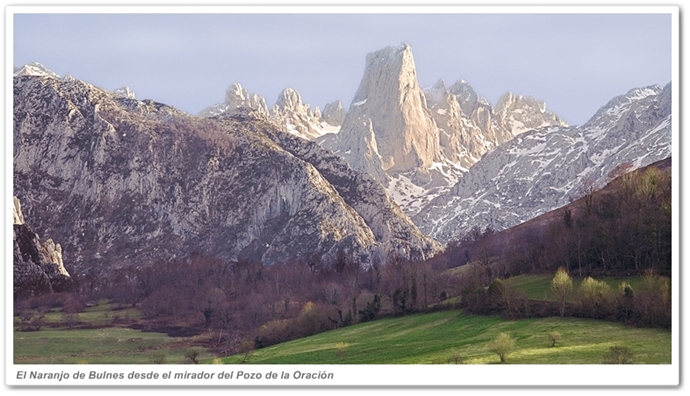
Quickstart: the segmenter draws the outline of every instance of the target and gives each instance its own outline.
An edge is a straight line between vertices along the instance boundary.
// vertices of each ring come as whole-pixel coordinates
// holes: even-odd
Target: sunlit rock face
[[[509,93],[503,96],[496,109],[478,95],[469,84],[461,80],[447,88],[443,79],[424,91],[419,86],[411,47],[404,43],[399,46],[388,47],[367,55],[364,74],[357,92],[349,107],[339,134],[327,135],[317,139],[323,146],[346,159],[353,168],[369,173],[386,186],[389,193],[408,215],[412,215],[433,198],[447,191],[473,165],[488,151],[530,128],[548,125],[566,125],[556,116],[547,110],[543,102]]]

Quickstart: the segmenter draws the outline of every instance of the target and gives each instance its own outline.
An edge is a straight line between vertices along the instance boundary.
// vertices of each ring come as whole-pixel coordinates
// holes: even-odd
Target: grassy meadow
[[[13,337],[14,359],[15,364],[109,364],[190,363],[184,354],[202,337],[170,337],[163,333],[144,332],[127,328],[125,323],[141,319],[143,315],[138,309],[133,308],[119,309],[102,301],[99,305],[89,308],[77,315],[80,323],[98,328],[71,328],[63,324],[62,312],[58,310],[44,313],[44,324],[39,331],[20,331],[16,317]],[[200,358],[206,359],[215,355],[200,347]]]
[[[603,357],[611,347],[620,346],[630,348],[634,354],[633,362],[643,364],[671,364],[671,333],[667,330],[634,328],[617,323],[593,320],[569,318],[524,319],[512,321],[494,317],[467,315],[458,311],[446,311],[427,314],[419,314],[364,323],[257,350],[248,359],[248,363],[309,364],[442,364],[461,362],[468,364],[491,364],[500,362],[499,356],[489,351],[489,343],[503,331],[515,339],[515,350],[507,357],[506,364],[600,364]],[[552,348],[548,338],[550,332],[560,332],[561,340]],[[240,363],[244,357],[238,355],[222,359],[224,363]]]

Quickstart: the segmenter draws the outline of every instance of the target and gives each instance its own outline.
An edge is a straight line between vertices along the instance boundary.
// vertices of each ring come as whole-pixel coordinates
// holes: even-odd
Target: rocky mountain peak
[[[342,106],[341,102],[339,100],[332,102],[325,105],[322,114],[324,121],[331,125],[336,126],[341,126],[344,120],[346,113]]]
[[[249,95],[247,90],[243,88],[240,83],[235,82],[226,89],[225,100],[226,103],[231,103],[235,102],[237,103],[241,103],[249,99]]]
[[[608,123],[618,119],[629,110],[630,106],[645,98],[652,96],[660,95],[665,90],[657,84],[644,87],[631,89],[627,93],[615,97],[608,102],[596,112],[594,116],[590,118],[584,126],[594,126]],[[661,97],[668,96],[667,102],[670,107],[670,83],[667,85],[668,89],[666,94]],[[668,110],[671,111],[669,106]]]
[[[211,117],[223,114],[230,115],[240,112],[244,112],[248,111],[257,113],[266,116],[270,114],[264,98],[256,94],[251,94],[244,88],[239,83],[235,82],[228,87],[225,92],[225,99],[223,103],[216,104],[208,107],[199,112],[197,116],[204,117]]]
[[[269,110],[263,97],[255,93],[250,93],[238,83],[234,83],[226,89],[225,102],[210,106],[198,113],[199,117],[212,117],[220,115],[230,115],[251,112],[271,120],[289,132],[305,139],[310,140],[328,133],[338,133],[340,124],[333,124],[324,120],[318,107],[313,112],[309,105],[303,103],[299,92],[291,88],[284,89],[280,94],[274,106]],[[331,110],[336,118],[338,113],[337,108]],[[343,112],[341,106],[339,111]]]
[[[446,97],[448,92],[445,83],[445,81],[441,78],[432,86],[428,88],[424,89],[424,92],[428,107],[430,108],[442,101]]]
[[[135,92],[131,90],[128,86],[124,86],[122,87],[117,89],[112,92],[117,96],[129,99],[136,99]]]
[[[530,128],[536,128],[546,125],[565,125],[558,117],[547,111],[543,102],[510,94],[501,99],[499,117],[496,110],[464,80],[459,80],[447,89],[444,79],[440,79],[432,86],[423,90],[419,86],[411,47],[404,43],[398,46],[391,46],[367,55],[363,77],[337,136],[330,136],[318,140],[326,147],[345,158],[353,168],[368,172],[389,188],[389,192],[408,214],[412,215],[428,200],[446,190],[485,153]]]
[[[424,95],[418,84],[411,48],[406,43],[399,46],[385,48],[367,55],[364,74],[344,121],[340,134],[349,134],[365,136],[369,134],[368,119],[375,135],[383,171],[400,172],[429,167],[438,153],[438,132],[428,111]],[[351,156],[348,158],[356,169],[363,169],[358,159]],[[346,152],[350,147],[338,147],[339,152]],[[377,172],[368,169],[372,174]]]
[[[278,98],[276,101],[276,105],[282,110],[297,112],[306,112],[309,107],[304,105],[301,98],[300,94],[295,90],[291,88],[286,88],[280,93]]]
[[[462,108],[466,108],[469,110],[463,110],[468,117],[471,114],[473,107],[477,102],[479,98],[476,92],[472,86],[464,80],[462,79],[452,84],[448,89],[449,92],[455,95]]]
[[[45,76],[58,79],[60,78],[60,76],[38,62],[32,62],[22,67],[14,73],[14,77],[25,76]]]
[[[546,126],[566,126],[568,125],[555,114],[547,110],[545,102],[536,99],[531,96],[516,95],[512,92],[507,92],[499,98],[495,109],[495,113],[501,126],[513,136],[518,135],[526,131]]]

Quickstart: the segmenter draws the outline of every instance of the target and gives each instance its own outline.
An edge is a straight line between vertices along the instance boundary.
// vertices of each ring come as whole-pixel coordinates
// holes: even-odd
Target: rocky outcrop
[[[24,217],[18,197],[14,197],[13,214],[13,281],[14,289],[12,294],[16,297],[24,297],[55,292],[71,291],[75,285],[63,264],[61,246],[49,239],[42,244],[39,237],[24,221]]]
[[[663,88],[656,86],[634,89],[612,100],[604,106],[582,127],[547,126],[526,132],[489,152],[467,172],[449,192],[436,198],[413,217],[413,221],[425,232],[444,243],[457,238],[475,226],[482,228],[491,225],[496,231],[507,228],[564,205],[583,194],[587,189],[603,187],[619,169],[633,170],[671,156],[671,84]],[[500,108],[516,107],[523,108],[533,100],[504,95]],[[513,118],[515,126],[520,119]]]
[[[282,133],[270,128],[265,128],[264,133],[290,153],[315,167],[322,176],[334,187],[345,202],[360,214],[372,232],[379,246],[379,251],[386,256],[393,254],[414,259],[424,259],[430,257],[440,250],[441,246],[420,232],[417,228],[404,214],[396,203],[387,194],[383,186],[367,173],[354,171],[343,158],[324,149],[318,144],[314,142],[305,142],[295,136]]]
[[[136,99],[135,92],[131,90],[128,86],[124,86],[113,91],[114,94],[121,97],[129,99]]]
[[[14,72],[14,77],[25,76],[44,76],[59,79],[60,76],[47,68],[40,63],[36,62],[32,62],[20,68]]]
[[[439,80],[435,85],[425,91],[427,102],[435,121],[441,132],[441,146],[446,158],[464,171],[470,168],[488,151],[526,131],[546,126],[567,126],[558,116],[547,110],[545,103],[531,97],[517,96],[509,91],[500,98],[495,108],[483,98],[479,97],[473,88],[466,81],[460,80],[447,89],[443,80]]]
[[[337,101],[331,102],[325,105],[322,113],[322,117],[325,122],[333,126],[337,126],[338,127],[342,126],[346,113],[342,106],[341,102],[339,100]]]
[[[502,136],[507,136],[507,140],[524,132],[535,129],[548,126],[566,126],[566,123],[553,113],[547,110],[545,102],[535,99],[531,96],[527,97],[520,95],[517,96],[511,92],[507,92],[498,100],[495,111],[498,126],[506,133]],[[499,144],[504,142],[499,139]]]
[[[365,171],[377,177],[381,169],[371,169],[380,162],[380,168],[387,173],[412,171],[428,169],[438,157],[438,131],[426,106],[424,95],[418,84],[411,48],[406,44],[395,47],[389,47],[367,55],[364,74],[344,121],[340,132],[335,139],[323,141],[324,146],[343,156],[354,169]],[[377,145],[367,147],[362,151],[353,151],[351,145],[367,138],[373,133]],[[377,158],[379,161],[368,161],[367,158]],[[378,179],[385,184],[389,181]]]
[[[256,94],[251,94],[238,83],[234,83],[226,90],[224,103],[222,103],[210,106],[201,111],[197,116],[204,117],[211,117],[222,114],[233,115],[240,111],[244,111],[248,109],[253,112],[264,115],[268,115],[269,111],[264,98]]]
[[[280,125],[285,127],[291,134],[310,140],[329,132],[335,133],[339,130],[336,126],[331,125],[324,120],[318,107],[312,112],[310,105],[302,103],[301,95],[295,90],[291,88],[286,88],[279,96],[271,112],[271,117],[273,121]]]
[[[197,115],[201,117],[212,117],[222,115],[230,115],[252,113],[261,117],[267,117],[280,127],[295,135],[308,140],[321,136],[326,133],[338,133],[340,124],[330,123],[323,118],[317,106],[313,112],[309,104],[303,104],[300,93],[290,87],[282,91],[273,107],[269,110],[263,97],[256,94],[249,94],[239,83],[235,83],[226,90],[225,102],[207,107]],[[338,115],[337,108],[329,108],[329,119],[334,122]]]
[[[433,254],[439,246],[419,232],[369,177],[355,172],[343,162],[327,156],[323,149],[302,139],[281,132],[267,116],[249,110],[212,118],[197,118],[161,103],[122,98],[78,80],[64,81],[42,77],[17,77],[14,81],[14,192],[21,197],[39,232],[60,240],[68,259],[78,270],[133,265],[184,257],[193,251],[230,260],[254,260],[269,263],[293,260],[320,259],[327,263],[342,251],[366,265],[385,260],[391,253],[412,257]],[[326,175],[326,171],[337,164],[341,168]]]

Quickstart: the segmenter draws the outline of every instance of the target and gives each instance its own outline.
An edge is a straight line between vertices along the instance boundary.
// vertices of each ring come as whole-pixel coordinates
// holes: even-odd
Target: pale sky
[[[208,106],[223,101],[226,87],[237,81],[250,92],[263,95],[270,107],[284,88],[290,87],[299,91],[304,102],[322,108],[328,102],[339,99],[347,109],[361,80],[367,53],[406,41],[412,48],[420,85],[427,88],[443,77],[448,87],[461,78],[471,84],[478,94],[494,104],[503,93],[509,91],[546,101],[547,107],[572,125],[583,124],[610,99],[633,88],[655,84],[664,85],[671,80],[671,15],[657,14],[175,14],[14,14],[14,66],[36,61],[61,75],[67,74],[111,91],[126,85],[136,92],[137,99],[153,99],[194,114]]]

